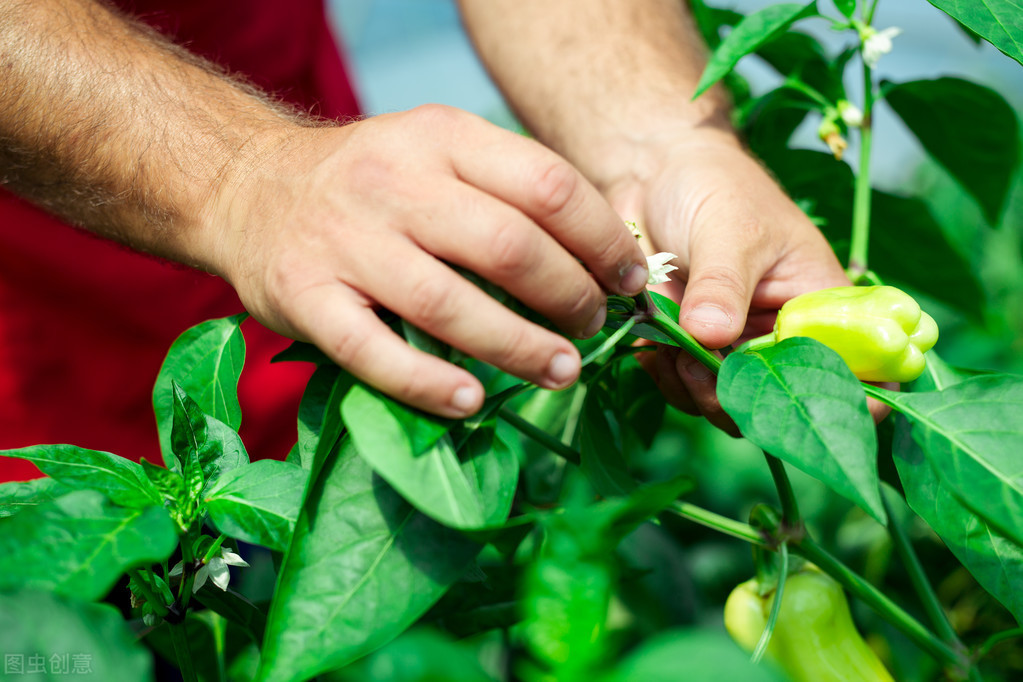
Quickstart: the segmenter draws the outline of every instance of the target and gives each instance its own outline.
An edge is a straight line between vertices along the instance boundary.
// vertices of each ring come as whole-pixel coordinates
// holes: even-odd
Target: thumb
[[[730,345],[740,337],[744,329],[751,300],[761,274],[753,266],[752,259],[733,246],[726,250],[719,244],[709,249],[692,251],[689,274],[680,308],[680,325],[707,348],[718,349]]]

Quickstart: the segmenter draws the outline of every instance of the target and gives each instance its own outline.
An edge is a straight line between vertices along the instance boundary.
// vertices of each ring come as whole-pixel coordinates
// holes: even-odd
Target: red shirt
[[[0,450],[42,443],[67,443],[111,452],[136,460],[161,461],[150,393],[165,354],[177,335],[203,320],[237,313],[243,309],[232,289],[221,279],[139,254],[66,225],[0,189]],[[357,116],[358,107],[320,0],[283,3],[276,0],[118,0],[121,6],[190,49],[246,76],[257,85],[324,117]],[[295,440],[297,403],[312,367],[296,363],[269,364],[270,357],[290,343],[250,320],[243,325],[248,353],[239,389],[243,412],[242,436],[252,458],[283,458]],[[24,461],[0,457],[0,482],[38,477],[35,467]]]

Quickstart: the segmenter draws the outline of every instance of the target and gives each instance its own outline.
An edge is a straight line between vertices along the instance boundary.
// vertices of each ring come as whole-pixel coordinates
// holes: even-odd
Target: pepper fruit
[[[917,378],[925,369],[924,353],[936,343],[938,335],[937,324],[908,294],[892,286],[847,286],[821,290],[800,295],[786,302],[779,311],[774,332],[776,342],[796,336],[814,338],[839,354],[858,378],[865,381],[907,382]]]
[[[868,646],[855,628],[842,588],[837,582],[814,566],[809,564],[788,576],[783,593],[781,606],[765,656],[784,670],[794,682],[892,682],[892,677],[874,652]],[[759,581],[752,579],[737,586],[727,599],[724,611],[725,626],[732,638],[743,648],[750,652],[754,650],[766,626],[774,597],[774,590],[761,597]]]

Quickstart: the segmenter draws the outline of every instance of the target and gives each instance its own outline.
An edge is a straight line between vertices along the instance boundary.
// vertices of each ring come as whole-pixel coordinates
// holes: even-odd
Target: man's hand
[[[717,350],[771,332],[777,311],[788,299],[809,291],[849,284],[842,267],[820,232],[755,161],[730,137],[715,133],[662,147],[660,161],[645,183],[611,188],[612,203],[626,216],[635,215],[649,238],[651,251],[669,251],[679,255],[674,281],[662,286],[661,292],[680,302],[680,324],[704,346]],[[676,348],[660,347],[654,357],[643,358],[669,402],[689,414],[704,414],[712,424],[735,434],[735,426],[721,408],[716,395],[716,381],[710,371],[692,357]],[[876,419],[887,413],[879,403],[870,404]]]
[[[223,191],[213,222],[227,226],[218,248],[216,269],[234,285],[254,317],[282,334],[314,343],[340,365],[386,393],[422,409],[451,417],[464,417],[478,410],[484,397],[482,386],[470,373],[406,345],[373,312],[382,305],[432,335],[473,356],[546,388],[564,388],[578,377],[581,358],[568,339],[521,318],[455,272],[448,264],[462,266],[498,285],[572,337],[589,337],[601,329],[606,315],[604,290],[626,295],[638,294],[647,281],[644,255],[611,206],[567,162],[539,144],[452,108],[428,105],[409,112],[381,116],[338,128],[292,129],[260,163]]]

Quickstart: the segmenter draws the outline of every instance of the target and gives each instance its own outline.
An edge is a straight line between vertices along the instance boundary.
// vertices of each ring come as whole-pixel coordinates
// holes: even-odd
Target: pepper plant
[[[186,330],[170,350],[152,394],[164,461],[140,463],[71,445],[43,445],[0,453],[33,461],[47,478],[0,486],[0,643],[7,679],[44,679],[66,655],[99,680],[150,680],[170,664],[184,680],[495,680],[615,682],[670,679],[817,680],[884,679],[1019,679],[1023,614],[1023,379],[1007,350],[1022,331],[1019,208],[1009,200],[1019,164],[1019,125],[1013,109],[992,89],[959,78],[877,83],[873,66],[898,42],[898,30],[873,25],[878,0],[822,0],[772,6],[747,16],[693,1],[694,13],[713,52],[698,91],[724,80],[735,100],[736,124],[760,158],[830,239],[854,284],[879,288],[842,292],[839,308],[813,297],[793,300],[774,333],[718,357],[678,327],[678,305],[654,293],[611,299],[604,335],[579,345],[585,362],[580,383],[562,393],[547,392],[460,354],[402,321],[381,313],[409,343],[466,366],[484,381],[490,395],[479,415],[458,422],[431,417],[391,400],[339,369],[313,347],[296,343],[277,360],[316,364],[299,409],[297,442],[285,461],[250,461],[238,431],[242,418],[236,387],[244,364],[243,313]],[[718,398],[745,438],[737,442],[699,421],[669,411],[635,358],[637,338],[681,347],[718,375]],[[872,127],[877,106],[890,106],[929,154],[942,192],[909,197],[871,187]],[[930,0],[966,31],[1023,64],[1023,21],[1011,0]],[[734,67],[749,55],[779,72],[781,85],[756,97]],[[799,27],[822,20],[849,37],[848,49],[832,55]],[[806,120],[820,132],[820,149],[795,149],[789,142]],[[963,247],[970,239],[998,245],[995,256],[974,257]],[[866,398],[889,405],[891,416],[875,427]],[[855,103],[845,90],[847,73],[862,79],[862,100]],[[859,150],[858,173],[840,159],[851,140]],[[901,393],[860,381],[865,380],[903,380]],[[984,266],[1014,253],[995,280]],[[942,327],[941,358],[935,353],[932,314]],[[734,594],[725,634],[725,596],[754,573]],[[517,305],[500,290],[477,283],[510,306]],[[960,369],[964,357],[986,370]],[[911,291],[928,312],[894,288]],[[967,228],[960,214],[987,225]]]

